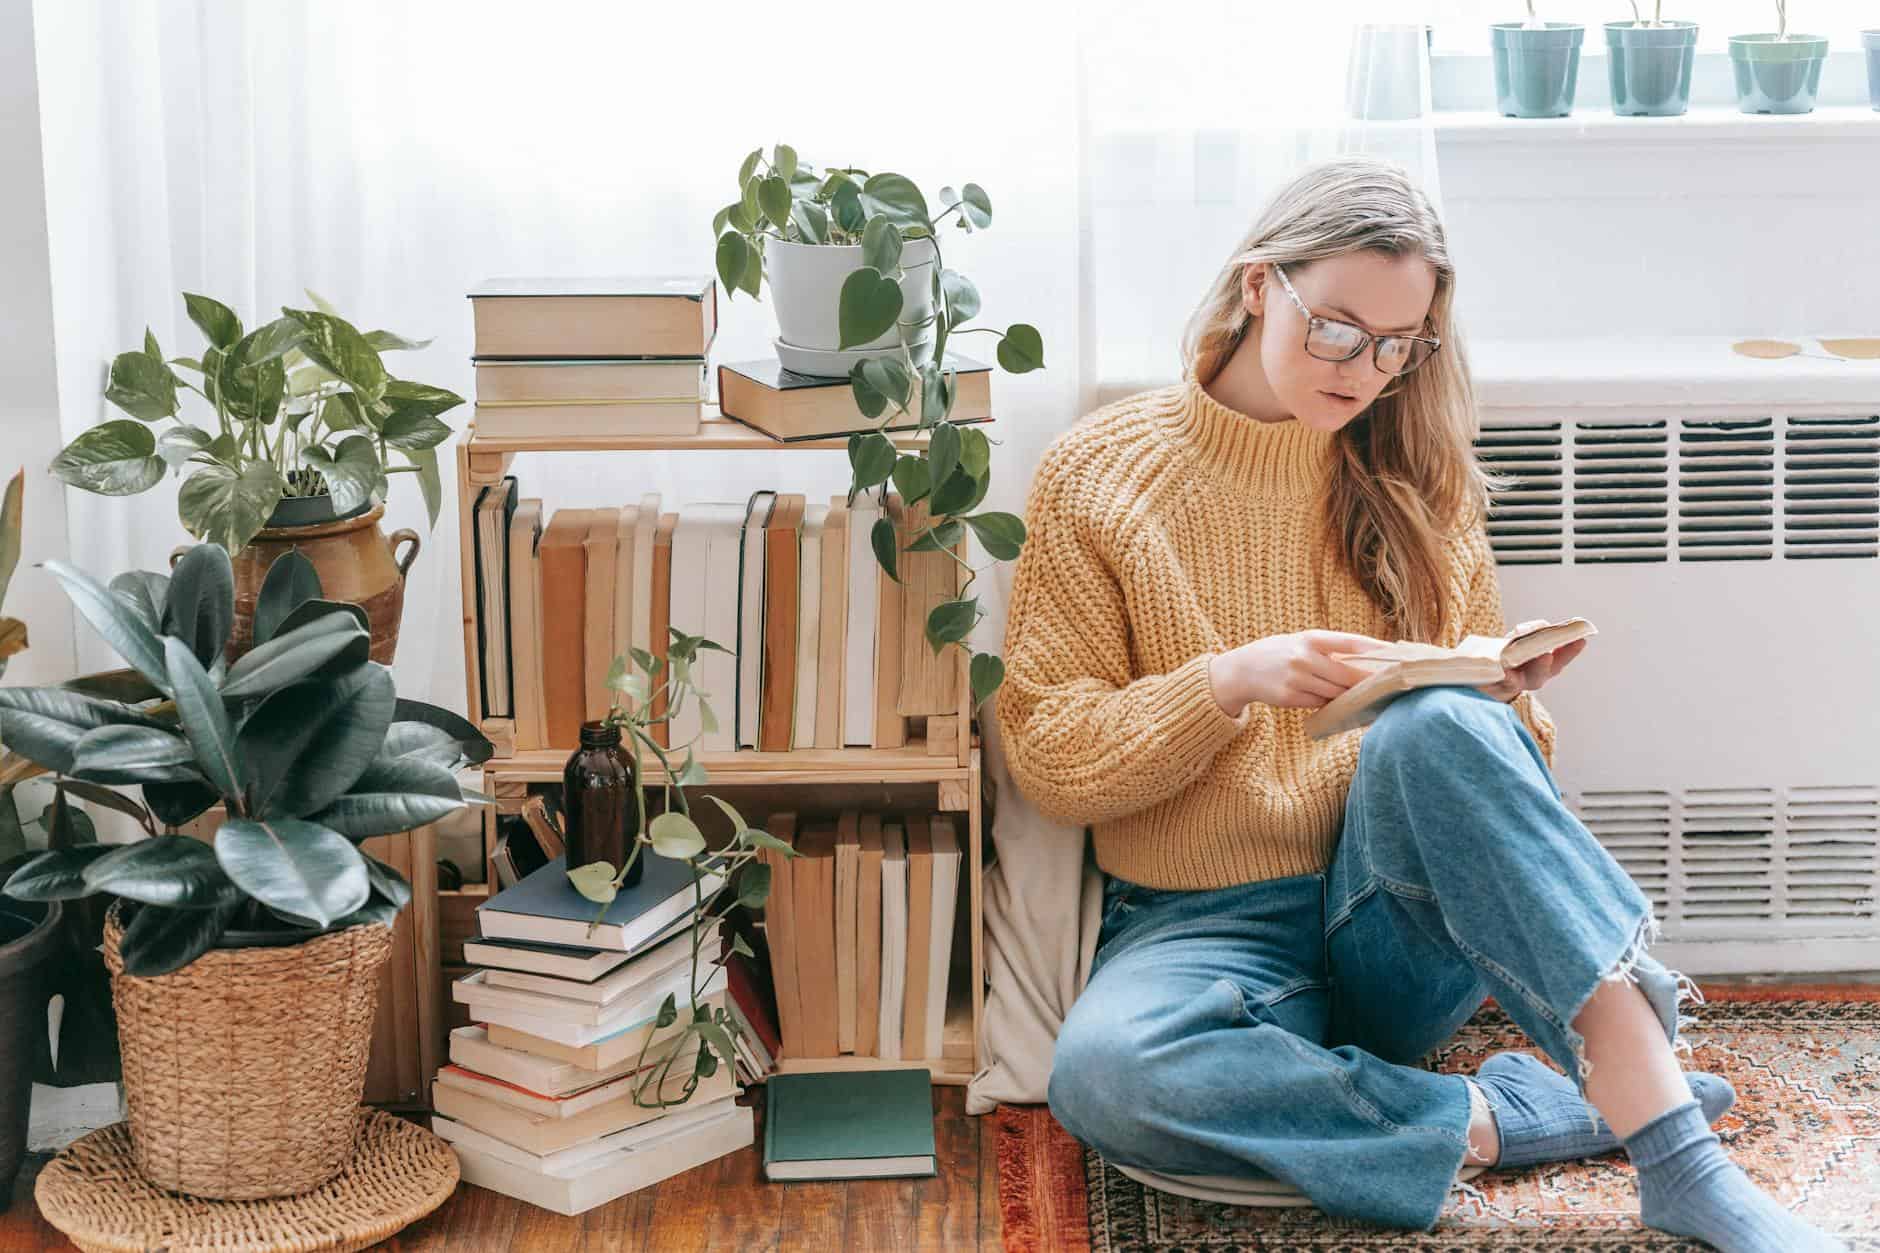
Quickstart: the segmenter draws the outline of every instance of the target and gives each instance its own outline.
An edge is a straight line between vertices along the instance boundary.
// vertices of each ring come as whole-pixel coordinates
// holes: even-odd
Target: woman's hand
[[[1333,652],[1362,652],[1387,646],[1390,642],[1355,633],[1315,629],[1260,638],[1218,655],[1210,665],[1210,679],[1217,702],[1230,716],[1237,716],[1250,701],[1286,707],[1320,707],[1369,675],[1369,670],[1332,658]]]
[[[1587,640],[1583,638],[1571,642],[1546,654],[1536,656],[1523,666],[1504,669],[1504,678],[1497,683],[1477,686],[1479,690],[1504,702],[1512,701],[1520,692],[1538,690],[1562,670],[1584,650]],[[1547,619],[1523,621],[1511,630],[1510,635],[1517,634],[1530,627],[1543,624]]]

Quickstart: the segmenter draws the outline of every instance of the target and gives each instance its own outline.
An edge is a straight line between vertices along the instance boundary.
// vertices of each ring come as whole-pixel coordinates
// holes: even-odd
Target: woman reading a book
[[[1424,686],[1390,701],[1372,724],[1313,741],[1302,720],[1367,674],[1335,656],[1405,639],[1453,647],[1465,634],[1504,635],[1496,567],[1484,525],[1489,479],[1472,456],[1477,420],[1454,304],[1456,278],[1439,218],[1398,166],[1353,155],[1311,167],[1269,201],[1185,329],[1183,382],[1108,404],[1059,436],[1044,453],[1027,497],[1028,539],[1015,568],[997,713],[1012,776],[1044,814],[1087,825],[1106,884],[1096,959],[1057,1040],[1048,1098],[1059,1121],[1114,1162],[1171,1174],[1284,1179],[1329,1214],[1429,1230],[1460,1170],[1473,1163],[1508,1168],[1626,1149],[1637,1170],[1643,1222],[1735,1250],[1837,1247],[1756,1188],[1708,1126],[1735,1096],[1721,1077],[1682,1071],[1679,1003],[1702,995],[1646,952],[1659,930],[1646,897],[1567,807],[1551,772],[1556,728],[1536,693],[1585,647],[1577,640],[1484,687]],[[1470,1077],[1416,1067],[1491,995],[1565,1075],[1524,1051],[1499,1052]]]

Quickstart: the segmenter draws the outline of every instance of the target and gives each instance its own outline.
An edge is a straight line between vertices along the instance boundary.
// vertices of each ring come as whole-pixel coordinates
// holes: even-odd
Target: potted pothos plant
[[[739,198],[717,212],[712,222],[716,272],[730,300],[741,290],[756,299],[769,278],[781,331],[774,344],[782,365],[797,373],[848,378],[857,406],[875,427],[851,435],[847,446],[853,476],[848,495],[892,485],[907,505],[926,504],[926,524],[907,549],[950,553],[969,529],[995,560],[1015,560],[1026,537],[1022,520],[1008,512],[976,512],[990,486],[990,442],[980,429],[951,421],[957,371],[948,364],[946,349],[955,335],[987,334],[996,337],[995,359],[1007,373],[1022,374],[1044,367],[1044,346],[1035,326],[1013,322],[1004,330],[967,324],[981,312],[981,295],[966,274],[946,266],[938,228],[947,217],[964,234],[988,228],[993,218],[990,197],[977,183],[940,188],[938,215],[914,181],[898,173],[835,166],[819,172],[787,144],[751,150],[738,169]],[[924,635],[936,654],[950,643],[970,652],[970,679],[975,707],[1001,685],[1004,665],[996,654],[972,651],[965,639],[984,612],[970,590],[978,571],[962,561],[968,576],[960,597],[931,610]],[[896,530],[885,510],[871,532],[871,547],[883,569],[898,582]],[[885,431],[911,425],[929,438],[911,451],[900,452]]]
[[[57,952],[63,912],[58,902],[0,902],[0,1211],[8,1207],[24,1152],[28,1128],[36,1043],[45,1033],[46,967]],[[0,500],[0,607],[4,607],[5,595],[21,551],[23,472],[15,472]],[[24,842],[9,788],[0,797],[0,875],[17,866],[24,855]],[[0,615],[0,676],[5,672],[8,658],[27,647],[27,633],[23,621]]]
[[[5,881],[5,895],[21,902],[111,897],[102,940],[115,1003],[134,1158],[145,1177],[161,1188],[227,1199],[293,1194],[321,1185],[344,1165],[354,1145],[379,977],[396,915],[411,899],[404,877],[357,847],[362,839],[410,830],[487,796],[460,788],[455,771],[492,754],[492,744],[457,714],[397,695],[389,668],[370,659],[363,611],[325,598],[309,561],[290,552],[270,569],[254,608],[256,647],[231,664],[224,649],[234,621],[235,581],[226,549],[208,542],[189,548],[170,575],[130,571],[104,584],[56,559],[44,562],[83,616],[130,666],[91,693],[70,686],[0,688],[0,740],[60,784],[132,816],[146,835],[127,844],[69,842],[25,862]],[[210,840],[177,831],[219,804],[227,815]]]
[[[199,540],[218,543],[233,556],[237,574],[237,619],[230,637],[234,657],[252,645],[250,605],[275,558],[292,547],[310,559],[334,597],[364,606],[371,620],[373,659],[389,665],[395,654],[406,574],[422,543],[416,532],[401,528],[388,540],[378,525],[391,476],[408,473],[417,480],[433,528],[441,510],[442,489],[436,449],[452,432],[440,416],[464,403],[455,392],[389,374],[381,353],[429,345],[381,329],[363,333],[310,291],[311,308],[283,308],[281,316],[248,332],[233,309],[207,296],[184,292],[186,312],[208,341],[198,357],[167,357],[148,328],[141,349],[121,353],[113,360],[104,396],[129,417],[109,420],[80,433],[50,464],[54,475],[74,486],[104,495],[131,495],[149,489],[173,469],[183,479],[177,502],[183,527]],[[203,417],[184,414],[184,400],[192,392],[209,412]]]

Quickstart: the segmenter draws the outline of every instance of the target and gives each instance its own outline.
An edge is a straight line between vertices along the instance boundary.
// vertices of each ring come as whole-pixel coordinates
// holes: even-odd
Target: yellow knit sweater
[[[1334,437],[1291,420],[1266,424],[1228,408],[1191,381],[1127,397],[1089,415],[1048,446],[1029,490],[1025,519],[1030,533],[1015,567],[1003,654],[1007,674],[994,702],[1007,761],[1015,781],[1044,815],[1090,825],[1098,865],[1111,874],[1156,888],[1210,888],[1326,870],[1335,848],[1364,727],[1315,741],[1302,730],[1310,709],[1252,703],[1235,718],[1224,713],[1213,696],[1208,669],[1213,656],[1255,639],[1318,627],[1392,638],[1379,611],[1313,526]],[[1480,522],[1446,546],[1450,573],[1439,643],[1454,646],[1465,634],[1505,634],[1496,567]],[[1551,768],[1555,742],[1553,720],[1532,691],[1513,701]]]

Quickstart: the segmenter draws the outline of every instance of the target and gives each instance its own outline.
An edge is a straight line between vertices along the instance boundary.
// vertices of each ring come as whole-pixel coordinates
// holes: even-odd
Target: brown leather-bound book
[[[925,638],[928,614],[944,602],[957,599],[956,579],[959,568],[953,555],[936,551],[908,552],[904,550],[930,525],[925,501],[906,507],[900,559],[904,607],[900,620],[900,648],[901,666],[895,712],[904,717],[958,713],[959,656],[955,644],[948,644],[936,653]]]
[[[872,644],[875,650],[875,746],[881,748],[903,747],[906,742],[906,722],[897,711],[901,673],[901,619],[904,612],[905,596],[903,583],[889,576],[878,560],[869,564],[878,580],[879,592],[876,637]],[[895,524],[897,551],[906,546],[905,507],[899,495],[891,492],[887,498],[887,515]],[[897,552],[896,571],[905,577],[907,553]]]
[[[838,816],[835,845],[836,962],[838,1009],[838,1050],[842,1053],[857,1053],[857,1012],[859,1004],[858,971],[858,932],[860,843],[859,838],[859,810],[845,810]]]
[[[857,957],[857,1028],[855,1052],[859,1056],[878,1056],[880,1040],[879,1019],[882,940],[881,886],[883,851],[881,814],[861,813],[858,824],[859,864],[858,876],[856,953]]]
[[[820,748],[843,748],[841,726],[845,688],[848,600],[849,512],[844,494],[832,496],[821,539],[821,576],[818,684],[814,746]]]
[[[583,664],[584,626],[586,619],[584,542],[590,525],[592,510],[563,508],[553,514],[537,549],[542,581],[542,619],[538,626],[543,649],[544,696],[550,748],[572,750],[577,744],[587,702]]]
[[[678,520],[678,513],[660,514],[655,538],[652,569],[649,652],[662,663],[669,661],[672,536]],[[649,729],[649,736],[662,748],[670,748],[669,726],[665,719],[669,701],[665,688],[671,676],[663,663],[654,680],[656,696],[650,712],[655,721]]]
[[[910,813],[905,820],[907,844],[908,882],[907,972],[903,1001],[901,1055],[902,1060],[916,1061],[927,1057],[927,992],[932,951],[932,913],[933,853],[928,815]]]
[[[836,827],[830,820],[807,822],[796,844],[798,856],[791,864],[794,918],[796,925],[798,983],[801,994],[805,1057],[830,1059],[838,1055],[838,1022],[834,872]]]
[[[791,858],[779,850],[762,847],[759,861],[771,869],[770,891],[764,907],[766,941],[768,946],[784,1053],[789,1057],[806,1056],[802,1004],[797,975],[797,947]],[[792,810],[771,813],[765,825],[769,835],[795,848],[797,841],[797,814]]]
[[[807,498],[799,492],[779,495],[765,530],[764,620],[757,749],[779,753],[794,748],[793,735],[799,618],[798,613],[802,527]]]
[[[589,510],[589,528],[585,538],[585,612],[583,636],[585,717],[590,720],[605,719],[614,694],[606,687],[605,680],[614,655],[614,597],[619,509],[615,507]]]

